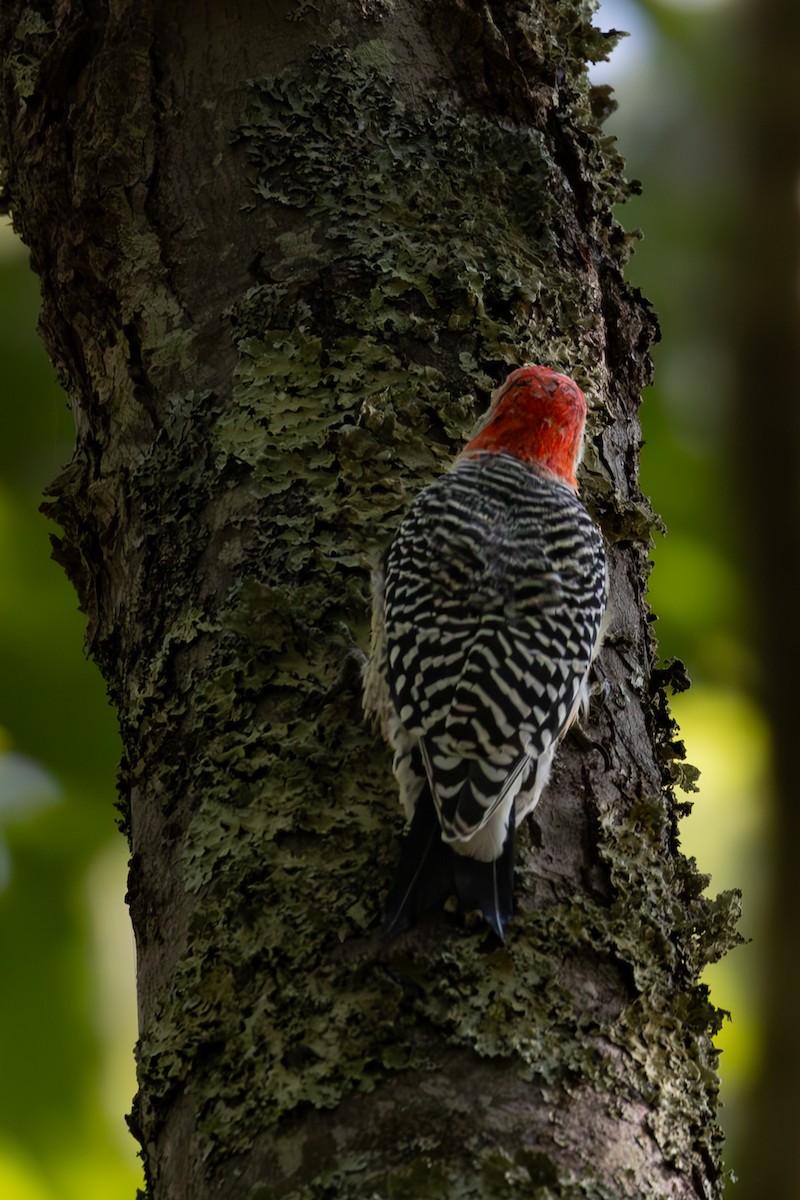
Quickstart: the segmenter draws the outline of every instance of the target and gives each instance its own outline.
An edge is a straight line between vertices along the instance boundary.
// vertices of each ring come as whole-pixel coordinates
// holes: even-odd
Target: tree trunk
[[[637,488],[638,400],[655,325],[644,302],[621,282],[627,243],[610,210],[629,190],[595,120],[607,97],[589,94],[584,62],[607,47],[576,0],[531,4],[469,0],[195,4],[29,5],[13,0],[2,19],[8,198],[44,287],[43,334],[68,388],[78,428],[74,458],[53,486],[49,511],[64,530],[55,548],[80,593],[89,644],[118,710],[124,745],[120,800],[131,847],[130,903],[139,954],[139,1089],[131,1124],[142,1145],[151,1200],[257,1197],[716,1197],[720,1186],[713,1011],[697,975],[733,940],[734,899],[702,897],[703,880],[677,851],[675,783],[681,754],[662,688],[681,671],[655,671],[644,592],[652,517]],[[495,384],[522,361],[543,361],[575,376],[593,404],[582,488],[609,541],[613,619],[600,670],[603,687],[588,733],[604,750],[566,745],[541,808],[519,838],[516,913],[506,949],[486,953],[482,931],[454,913],[439,914],[387,949],[376,933],[402,826],[386,750],[361,721],[356,646],[367,645],[369,559],[385,545],[412,495],[451,458]]]
[[[752,582],[754,639],[761,660],[760,697],[773,732],[774,808],[770,884],[760,978],[763,1036],[760,1071],[751,1099],[752,1118],[742,1160],[742,1200],[794,1200],[800,1193],[800,1146],[796,1137],[800,1111],[797,1083],[800,1070],[800,1028],[797,997],[800,989],[798,855],[800,851],[800,807],[797,802],[796,697],[800,650],[797,610],[800,591],[800,486],[797,479],[800,450],[800,304],[797,297],[800,242],[797,208],[797,182],[800,165],[800,91],[796,68],[800,36],[800,11],[795,0],[752,0],[740,12],[739,122],[746,173],[735,247],[730,248],[742,285],[728,312],[738,370],[734,424],[736,459],[732,495]]]

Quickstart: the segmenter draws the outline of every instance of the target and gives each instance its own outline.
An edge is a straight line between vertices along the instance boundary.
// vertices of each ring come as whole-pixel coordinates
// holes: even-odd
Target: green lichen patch
[[[371,346],[371,354],[359,353],[375,381],[374,395],[403,383],[396,376],[425,361],[442,375],[447,389],[486,395],[488,365],[498,377],[508,365],[562,355],[565,369],[580,363],[584,339],[596,320],[590,298],[570,267],[569,239],[559,227],[556,194],[562,185],[545,138],[528,126],[460,111],[444,99],[415,110],[403,99],[386,66],[340,46],[315,53],[309,71],[254,81],[249,112],[241,130],[252,166],[252,190],[287,228],[281,243],[291,251],[289,278],[269,285],[272,297],[262,296],[267,311],[282,290],[289,303],[300,278],[318,275],[313,292],[306,283],[304,300],[324,330],[359,329]],[[380,345],[392,345],[391,361],[373,357]],[[274,328],[271,312],[264,311],[264,326]]]
[[[8,58],[8,67],[16,96],[22,104],[35,95],[40,73],[40,60],[46,52],[55,34],[55,29],[51,20],[35,8],[30,8],[23,12],[14,32],[11,52]]]

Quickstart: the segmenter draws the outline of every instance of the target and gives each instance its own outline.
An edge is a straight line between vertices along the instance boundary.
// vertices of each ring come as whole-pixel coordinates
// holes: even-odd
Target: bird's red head
[[[551,472],[573,488],[577,488],[575,473],[582,453],[584,429],[587,407],[584,395],[571,379],[544,366],[528,365],[513,371],[492,396],[492,403],[482,428],[464,448],[464,455],[476,452],[506,453]]]

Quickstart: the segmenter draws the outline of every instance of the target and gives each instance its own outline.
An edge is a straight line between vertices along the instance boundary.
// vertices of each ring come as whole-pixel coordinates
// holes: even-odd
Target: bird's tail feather
[[[398,866],[386,902],[382,935],[387,942],[412,927],[425,912],[443,903],[455,891],[463,911],[479,910],[500,941],[505,940],[505,928],[513,910],[514,834],[513,804],[501,857],[491,862],[484,862],[458,854],[441,838],[441,829],[430,790],[426,785],[417,802],[411,824],[402,844]]]
[[[509,822],[500,856],[492,861],[482,861],[455,854],[455,883],[460,907],[466,911],[477,910],[481,912],[489,926],[501,941],[505,941],[505,929],[513,911],[514,848],[515,839],[514,809],[513,803],[510,808]]]
[[[418,799],[410,826],[401,846],[400,857],[394,879],[386,901],[382,933],[385,940],[390,940],[413,926],[421,915],[446,899],[455,890],[454,877],[454,853],[441,839],[441,830],[430,791],[426,784]]]

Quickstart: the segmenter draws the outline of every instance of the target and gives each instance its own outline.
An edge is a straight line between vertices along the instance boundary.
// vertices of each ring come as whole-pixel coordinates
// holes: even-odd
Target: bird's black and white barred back
[[[366,706],[382,714],[385,735],[395,750],[394,767],[406,815],[413,820],[386,910],[391,933],[412,924],[420,913],[455,890],[463,907],[478,907],[501,938],[512,905],[513,829],[536,805],[548,780],[555,748],[588,697],[588,673],[598,646],[606,598],[605,554],[600,534],[569,483],[551,470],[512,454],[468,448],[451,469],[418,495],[387,554],[382,585],[376,588],[372,659],[365,692]]]

